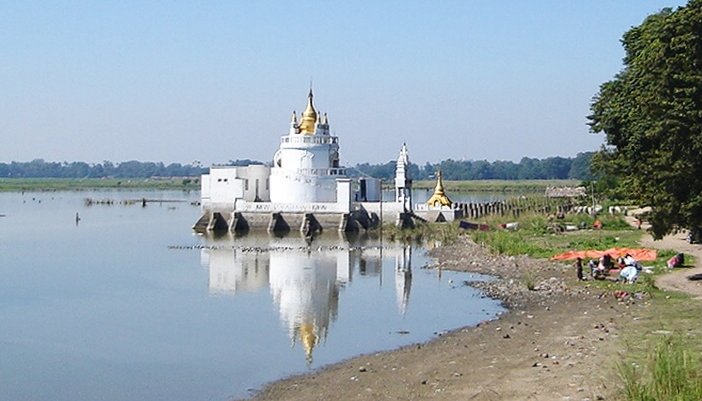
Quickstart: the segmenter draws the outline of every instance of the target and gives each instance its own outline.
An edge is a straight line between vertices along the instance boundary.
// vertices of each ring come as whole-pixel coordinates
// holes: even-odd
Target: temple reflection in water
[[[380,286],[383,281],[383,258],[394,259],[394,280],[398,313],[404,315],[407,309],[410,293],[412,277],[411,261],[413,248],[409,245],[391,244],[383,246],[367,246],[360,240],[350,242],[344,237],[319,237],[310,243],[303,237],[289,236],[282,238],[263,236],[248,236],[234,239],[230,236],[217,239],[208,238],[205,246],[201,251],[201,264],[209,270],[209,291],[214,294],[238,294],[244,292],[261,290],[267,286],[279,313],[281,322],[287,330],[293,345],[302,344],[308,362],[312,361],[314,347],[325,340],[331,324],[336,320],[339,308],[339,295],[344,286],[352,282],[354,275],[377,277]]]

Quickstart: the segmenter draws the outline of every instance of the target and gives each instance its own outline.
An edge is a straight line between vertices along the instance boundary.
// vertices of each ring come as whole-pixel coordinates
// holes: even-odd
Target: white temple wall
[[[351,179],[346,178],[344,179],[336,179],[336,201],[341,207],[345,207],[346,210],[350,210],[352,189],[351,188]]]
[[[233,204],[236,198],[242,198],[244,194],[244,183],[242,179],[237,178],[237,168],[233,167],[228,168],[211,168],[209,176],[209,201],[212,203],[229,203]]]
[[[382,207],[380,202],[358,202],[357,204],[359,205],[369,213],[374,213],[380,216],[382,208],[382,217],[386,223],[392,221],[396,218],[399,213],[403,213],[405,210],[402,203],[394,202],[382,202]]]
[[[270,184],[270,200],[274,203],[302,203],[325,202],[336,202],[337,198],[336,180],[336,176],[314,176],[304,175],[287,171],[284,169],[273,168],[271,171]]]
[[[242,168],[238,168],[238,177],[244,179],[244,194],[243,199],[250,201],[270,201],[270,183],[269,179],[271,167],[263,165],[250,165]]]
[[[280,154],[281,158],[281,168],[288,170],[309,169],[326,169],[330,167],[329,160],[329,146],[325,145],[320,146],[320,145],[301,148],[280,148],[283,150]]]
[[[205,203],[209,202],[210,198],[210,175],[208,174],[203,174],[202,173],[200,182],[201,186],[201,203]]]
[[[281,168],[290,171],[294,171],[300,168],[312,168],[312,164],[313,154],[308,152],[303,149],[286,149],[281,152]]]

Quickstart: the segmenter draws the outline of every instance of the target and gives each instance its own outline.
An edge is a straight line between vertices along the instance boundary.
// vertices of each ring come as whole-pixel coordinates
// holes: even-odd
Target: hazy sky
[[[282,135],[286,135],[292,110],[303,111],[311,79],[313,83],[317,109],[328,113],[332,131],[340,137],[342,164],[394,160],[403,142],[408,144],[411,161],[421,164],[446,159],[518,160],[524,157],[570,156],[598,148],[604,137],[588,133],[586,119],[593,94],[622,68],[621,34],[661,8],[684,5],[682,0],[424,1],[91,1],[0,1],[0,161],[28,161],[38,157],[53,161],[145,160],[188,163],[199,160],[207,164],[247,158],[270,161]]]

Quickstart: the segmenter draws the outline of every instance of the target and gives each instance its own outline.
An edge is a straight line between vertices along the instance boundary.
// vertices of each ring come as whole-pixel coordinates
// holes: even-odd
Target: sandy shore
[[[634,320],[649,303],[645,298],[633,297],[620,301],[611,294],[593,290],[588,285],[575,285],[575,272],[572,265],[533,260],[523,257],[498,257],[466,239],[461,239],[457,244],[432,250],[436,268],[486,273],[501,277],[497,282],[480,285],[487,294],[501,298],[511,310],[496,320],[444,334],[426,343],[409,346],[393,351],[362,356],[327,367],[319,371],[275,382],[262,390],[252,400],[576,400],[610,400],[616,390],[616,372],[613,360],[622,347],[621,335],[626,323]],[[527,282],[533,283],[533,290],[527,289]]]

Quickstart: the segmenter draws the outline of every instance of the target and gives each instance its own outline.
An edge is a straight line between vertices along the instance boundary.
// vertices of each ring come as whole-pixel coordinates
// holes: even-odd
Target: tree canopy
[[[591,106],[590,126],[592,132],[604,132],[608,146],[596,157],[606,174],[615,174],[631,199],[653,208],[650,220],[654,236],[658,238],[679,228],[699,228],[702,220],[702,0],[691,0],[688,4],[675,10],[665,9],[649,17],[639,26],[633,28],[624,34],[622,41],[625,50],[624,67],[611,81],[603,83]]]

